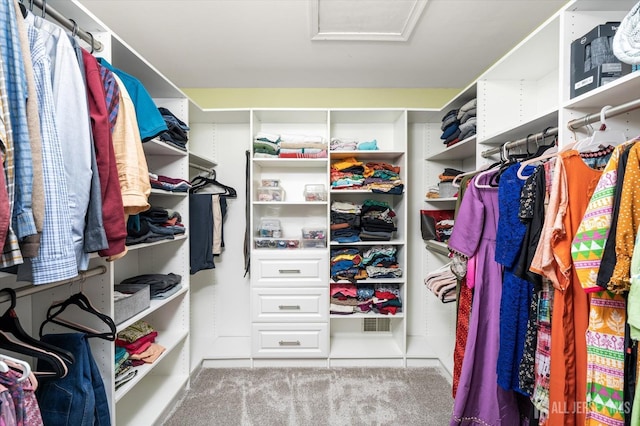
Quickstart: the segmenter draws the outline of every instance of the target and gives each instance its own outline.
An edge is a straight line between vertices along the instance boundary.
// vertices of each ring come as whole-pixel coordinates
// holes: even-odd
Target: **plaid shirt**
[[[51,22],[37,18],[37,28],[45,46],[45,50],[51,61],[54,110],[58,134],[61,143],[64,168],[57,170],[66,176],[72,231],[72,237],[78,268],[82,270],[88,266],[89,254],[84,251],[84,234],[86,226],[86,217],[90,197],[92,172],[91,167],[91,133],[86,89],[77,56],[67,34],[63,28]]]
[[[16,19],[17,15],[12,0],[0,0],[0,26],[2,30],[0,34],[0,50],[4,63],[5,82],[7,91],[14,147],[15,187],[12,221],[14,229],[19,239],[37,233],[32,211],[32,193],[33,173],[31,151],[26,114],[27,85],[23,60]]]
[[[107,108],[109,112],[110,132],[113,133],[114,127],[117,119],[119,108],[119,87],[110,70],[104,66],[98,63],[101,77],[104,85],[105,97]]]
[[[9,212],[12,212],[14,201],[14,181],[15,183],[14,169],[13,135],[9,110],[9,103],[7,95],[5,75],[4,74],[4,63],[0,54],[0,108],[2,116],[2,127],[4,163],[4,170],[8,195],[9,207]],[[0,257],[0,267],[7,267],[23,263],[23,260],[19,246],[17,237],[10,224],[4,244],[4,251]]]
[[[55,119],[50,59],[46,53],[44,43],[33,21],[31,13],[26,20],[38,102],[42,140],[43,176],[45,191],[45,217],[39,254],[31,260],[32,280],[34,284],[43,284],[77,276],[77,264],[73,246],[68,196],[66,180],[63,173],[64,167],[61,142],[59,138]]]

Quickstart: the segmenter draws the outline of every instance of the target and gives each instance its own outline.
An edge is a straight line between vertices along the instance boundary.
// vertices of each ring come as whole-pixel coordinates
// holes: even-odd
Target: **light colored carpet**
[[[239,425],[246,426],[343,425],[348,426],[365,425],[440,426],[449,424],[453,403],[450,384],[438,368],[384,368],[370,367],[366,368],[246,368],[221,369],[213,368],[202,369],[192,382],[191,388],[166,421],[165,426],[190,426]]]

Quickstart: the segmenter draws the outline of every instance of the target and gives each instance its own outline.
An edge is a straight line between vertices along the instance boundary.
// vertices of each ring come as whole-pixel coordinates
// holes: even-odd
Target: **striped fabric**
[[[588,292],[600,291],[603,289],[597,285],[596,281],[606,242],[611,225],[613,205],[613,198],[617,183],[617,169],[620,156],[627,144],[621,144],[615,148],[609,161],[606,166],[584,214],[571,246],[571,253],[575,270],[581,285]]]
[[[15,186],[13,140],[13,135],[9,110],[9,104],[6,87],[6,81],[4,71],[4,64],[0,55],[0,105],[5,138],[3,141],[4,145],[4,170],[9,203],[9,211],[13,210]],[[7,267],[23,263],[22,256],[19,247],[17,237],[10,224],[7,234],[2,255],[0,255],[0,267]]]
[[[111,70],[99,64],[98,64],[104,87],[106,104],[109,112],[110,131],[113,133],[119,110],[119,88]]]
[[[606,291],[593,293],[591,299],[589,326],[586,337],[588,366],[587,371],[587,403],[586,426],[607,425],[624,426],[624,420],[624,341],[626,317],[626,305],[624,296]]]
[[[534,406],[540,413],[540,424],[543,424],[549,413],[550,364],[551,326],[551,315],[553,303],[553,294],[554,290],[549,280],[543,278],[542,285],[542,290],[538,295],[538,308],[537,319],[538,323],[537,346],[535,358],[535,378],[534,389],[531,399]]]
[[[16,235],[20,239],[37,233],[32,211],[32,190],[33,172],[31,151],[26,112],[27,86],[20,42],[16,19],[16,12],[12,0],[0,0],[0,27],[1,47],[0,52],[3,58],[4,64],[5,81],[10,109],[11,125],[13,132],[15,179],[15,187],[12,222]]]
[[[45,189],[45,218],[39,255],[31,260],[32,280],[34,284],[41,284],[71,278],[77,275],[77,264],[72,241],[71,224],[66,179],[64,179],[64,165],[62,157],[62,149],[58,134],[54,113],[53,95],[51,77],[51,64],[38,30],[33,24],[33,16],[29,15],[26,21],[29,39],[38,99],[42,140],[43,178]]]

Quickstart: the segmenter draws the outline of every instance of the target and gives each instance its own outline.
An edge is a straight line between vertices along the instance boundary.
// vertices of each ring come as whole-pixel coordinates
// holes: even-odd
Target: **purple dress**
[[[462,201],[452,234],[448,242],[450,248],[468,257],[476,254],[477,260],[474,293],[472,305],[468,336],[459,383],[450,424],[454,425],[513,426],[529,423],[525,419],[521,420],[514,392],[505,390],[498,386],[496,369],[499,349],[500,307],[502,284],[501,266],[495,261],[496,233],[499,216],[498,203],[498,188],[476,188],[475,181],[479,177],[479,184],[488,184],[492,173],[472,178]]]

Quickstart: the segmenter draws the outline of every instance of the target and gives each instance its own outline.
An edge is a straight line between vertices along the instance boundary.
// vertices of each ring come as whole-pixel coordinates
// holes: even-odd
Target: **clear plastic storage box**
[[[258,229],[258,236],[264,238],[279,238],[282,236],[281,225],[280,220],[275,218],[261,218]]]
[[[326,248],[326,229],[319,227],[309,227],[307,228],[302,228],[302,248]]]
[[[327,201],[327,193],[324,184],[307,184],[305,186],[304,195],[305,201]]]
[[[284,201],[285,195],[284,189],[277,187],[258,187],[257,193],[258,201],[277,202]]]
[[[278,179],[262,179],[261,182],[261,187],[279,187],[280,185],[280,180]]]
[[[266,249],[264,248],[273,249],[296,249],[300,247],[300,240],[296,239],[269,238],[268,238],[256,238],[254,242],[256,249]]]

